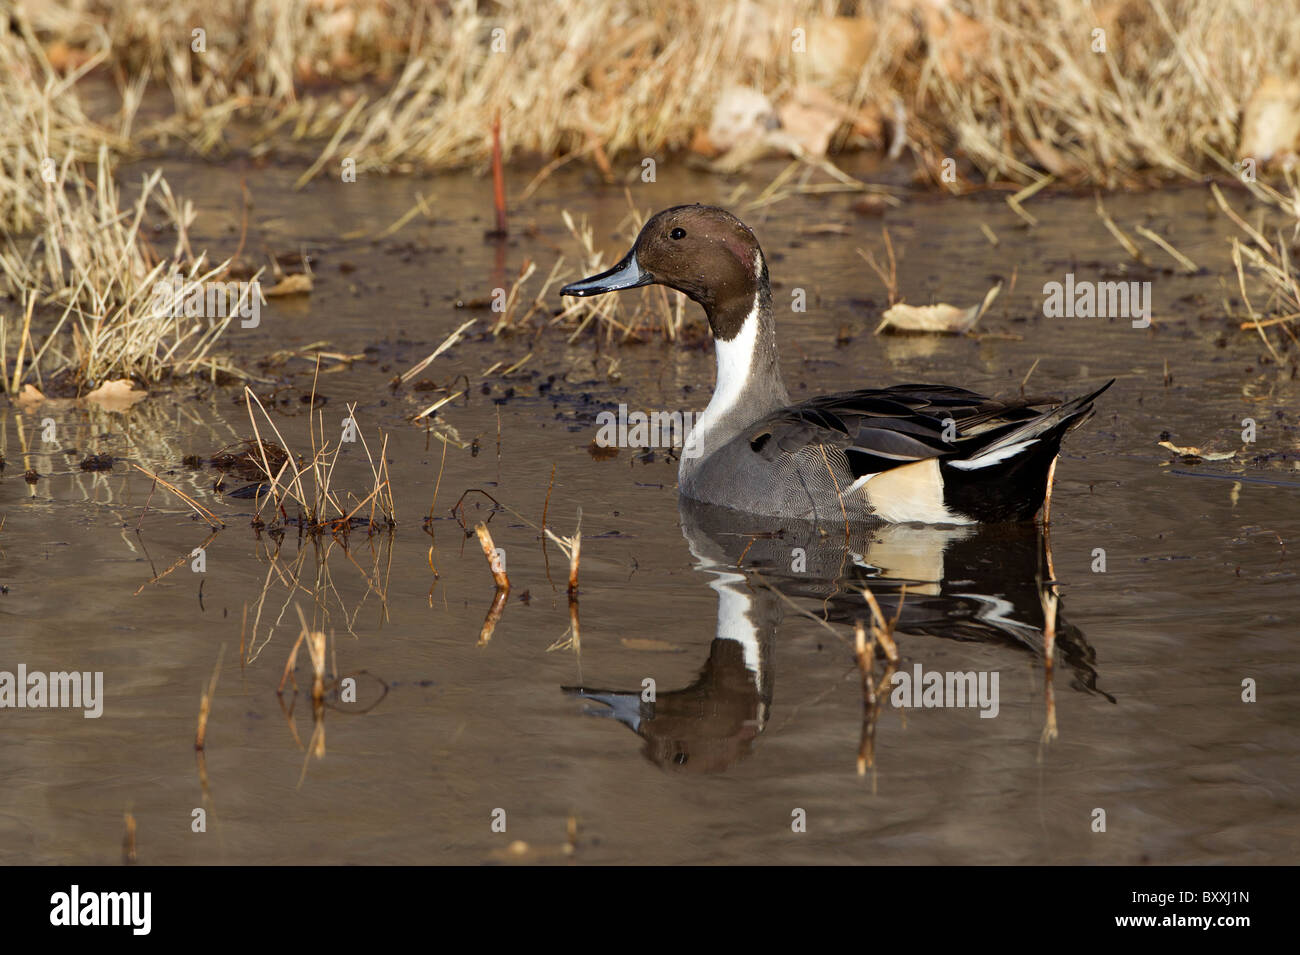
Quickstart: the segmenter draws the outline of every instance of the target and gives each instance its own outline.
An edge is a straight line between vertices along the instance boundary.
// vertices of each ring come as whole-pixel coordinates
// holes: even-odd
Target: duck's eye
[[[684,229],[677,227],[672,230],[669,237],[674,240],[679,240],[685,237],[686,233]]]

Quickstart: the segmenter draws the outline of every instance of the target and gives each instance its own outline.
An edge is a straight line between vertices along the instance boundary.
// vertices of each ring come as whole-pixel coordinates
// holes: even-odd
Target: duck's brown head
[[[727,342],[736,337],[761,296],[770,300],[767,270],[757,239],[749,228],[724,209],[696,204],[673,207],[659,212],[647,221],[632,248],[617,265],[608,270],[561,288],[561,295],[588,296],[659,283],[682,292],[705,308],[716,339]]]

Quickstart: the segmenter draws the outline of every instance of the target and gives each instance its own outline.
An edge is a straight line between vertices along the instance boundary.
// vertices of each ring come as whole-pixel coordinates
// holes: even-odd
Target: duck
[[[562,287],[561,296],[587,297],[658,284],[681,292],[704,309],[715,345],[716,379],[710,402],[695,421],[678,461],[678,491],[685,498],[750,514],[813,521],[865,521],[898,524],[953,525],[1031,521],[1042,511],[1044,524],[1050,520],[1050,493],[1063,437],[1094,414],[1094,400],[1115,382],[1113,378],[1090,392],[1058,403],[1042,398],[997,399],[945,384],[903,384],[817,396],[793,404],[781,375],[768,267],[753,230],[724,209],[695,203],[663,209],[647,220],[629,251],[613,267]]]

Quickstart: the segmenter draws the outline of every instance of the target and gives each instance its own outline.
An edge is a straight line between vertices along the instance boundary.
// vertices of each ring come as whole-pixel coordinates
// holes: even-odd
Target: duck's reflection
[[[918,634],[1004,645],[1042,657],[1044,646],[1044,597],[1051,582],[1050,555],[1042,529],[1033,523],[945,528],[902,525],[856,525],[822,528],[806,523],[750,516],[681,499],[682,528],[698,569],[707,572],[718,595],[717,630],[699,678],[677,690],[656,689],[654,702],[643,701],[644,691],[565,686],[565,692],[602,705],[588,707],[589,714],[614,718],[644,738],[646,757],[658,765],[687,772],[720,772],[747,754],[768,720],[773,694],[772,646],[778,626],[791,603],[831,623],[850,624],[870,617],[861,590],[869,588],[887,617],[898,615],[896,635]],[[1094,650],[1057,604],[1054,657],[1077,689],[1111,698],[1097,687]]]

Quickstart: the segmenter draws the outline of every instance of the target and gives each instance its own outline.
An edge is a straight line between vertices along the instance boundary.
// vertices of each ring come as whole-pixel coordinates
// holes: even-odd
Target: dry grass
[[[163,7],[134,0],[119,2],[20,2],[17,19],[66,71],[100,57],[137,101],[145,81],[170,91],[172,114],[138,131],[139,140],[164,142],[180,135],[201,151],[226,149],[226,130],[236,118],[259,123],[253,151],[265,149],[273,135],[328,142],[317,169],[330,170],[344,155],[356,159],[358,173],[488,164],[491,120],[499,112],[504,156],[582,154],[608,173],[612,156],[652,157],[688,145],[709,123],[720,94],[728,84],[748,84],[778,103],[801,86],[814,87],[841,113],[881,127],[875,138],[841,128],[832,145],[874,143],[896,155],[909,146],[933,174],[944,156],[965,156],[985,177],[1029,182],[1044,174],[1113,186],[1151,170],[1186,177],[1207,166],[1203,145],[1235,156],[1246,101],[1267,77],[1300,75],[1300,21],[1287,4],[1259,4],[1251,0],[1120,0],[1098,5],[1054,0],[865,0],[855,17],[835,17],[840,5],[823,0],[644,0],[630,4],[617,0],[425,4],[409,0],[183,0]],[[193,51],[195,25],[206,30],[204,52]],[[1095,30],[1105,30],[1105,50],[1098,50]]]
[[[1241,183],[1252,195],[1269,209],[1272,238],[1240,216],[1216,183],[1211,185],[1211,192],[1217,205],[1248,241],[1235,235],[1229,237],[1238,288],[1247,313],[1239,328],[1255,331],[1276,360],[1279,356],[1270,339],[1270,329],[1278,328],[1296,346],[1300,342],[1292,328],[1300,321],[1300,274],[1293,257],[1300,244],[1300,171],[1284,170],[1280,189],[1262,181],[1242,176]],[[1248,270],[1255,276],[1255,288],[1264,292],[1263,302],[1253,300],[1245,278]],[[1237,171],[1227,158],[1213,150],[1206,150],[1212,159],[1229,172]],[[1225,301],[1225,311],[1231,315],[1233,311]]]
[[[1293,330],[1300,318],[1300,273],[1292,257],[1295,244],[1300,237],[1300,183],[1291,182],[1292,196],[1288,200],[1277,194],[1279,208],[1291,219],[1286,226],[1277,228],[1272,239],[1250,226],[1233,211],[1219,190],[1214,188],[1216,197],[1225,211],[1247,236],[1248,242],[1234,236],[1230,239],[1238,286],[1247,314],[1239,328],[1255,330],[1277,362],[1280,357],[1269,336],[1270,329],[1277,328],[1290,339],[1291,344],[1300,346],[1300,341]],[[1252,269],[1265,293],[1263,302],[1252,301],[1245,275],[1247,268]]]
[[[44,387],[47,377],[63,377],[68,390],[87,391],[108,379],[130,377],[153,382],[167,375],[230,369],[228,363],[213,354],[213,346],[232,320],[231,314],[216,320],[181,316],[154,307],[154,285],[177,275],[182,296],[224,272],[225,263],[210,268],[190,247],[188,231],[194,217],[193,205],[176,197],[158,171],[144,177],[137,200],[123,207],[114,174],[114,160],[128,148],[125,137],[86,119],[74,87],[83,72],[107,57],[106,46],[79,70],[60,76],[29,31],[26,35],[0,34],[0,99],[10,120],[0,127],[0,285],[22,303],[16,315],[0,311],[0,376],[7,389],[17,390],[29,379]],[[159,253],[145,237],[157,228],[172,233],[173,248]],[[128,130],[135,107],[127,102],[121,113],[122,130]]]
[[[941,124],[936,150],[950,141],[989,178],[1037,179],[1043,170],[1059,178],[1117,187],[1149,170],[1190,178],[1207,165],[1203,146],[1236,155],[1240,118],[1250,95],[1271,72],[1294,77],[1300,67],[1300,22],[1285,5],[1259,5],[1249,1],[1129,0],[1095,6],[1022,0],[988,0],[974,5],[979,24],[987,30],[987,42],[970,44],[984,53],[966,78],[928,62],[919,88],[934,98]],[[1105,30],[1106,51],[1093,52],[1093,30]]]
[[[284,505],[293,503],[298,509],[296,524],[311,535],[331,534],[346,537],[354,527],[362,527],[369,534],[396,526],[396,510],[387,463],[387,436],[382,434],[376,462],[363,431],[355,418],[355,404],[347,406],[350,429],[333,442],[327,437],[324,412],[318,410],[310,424],[311,457],[305,461],[291,451],[277,425],[255,393],[246,386],[245,395],[250,422],[255,435],[253,460],[269,483],[269,492],[260,500],[271,505],[269,527],[275,531],[291,521]],[[366,455],[372,478],[371,490],[363,497],[347,494],[334,487],[334,476],[344,444],[359,441]],[[277,465],[271,464],[270,443],[263,435],[263,429],[268,426],[282,447],[289,451]]]
[[[12,291],[26,299],[22,315],[4,316],[0,337],[0,361],[8,368],[10,340],[14,345],[13,360],[25,370],[12,384],[18,388],[27,376],[41,382],[46,376],[66,374],[83,391],[112,378],[133,377],[155,382],[165,375],[230,369],[228,363],[213,355],[211,350],[238,312],[211,320],[154,308],[154,285],[172,279],[174,262],[183,263],[179,287],[182,297],[222,275],[227,263],[209,268],[200,256],[189,254],[185,224],[193,213],[179,205],[157,171],[144,179],[140,198],[130,208],[121,210],[106,151],[101,150],[92,181],[81,178],[67,165],[50,189],[41,228],[24,250],[12,236],[0,251],[0,271]],[[161,204],[166,218],[178,224],[177,252],[171,259],[158,259],[141,233],[151,199]],[[39,306],[54,322],[44,336],[27,335],[27,311]]]

